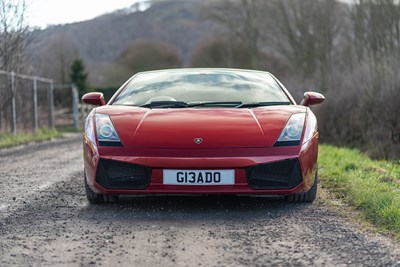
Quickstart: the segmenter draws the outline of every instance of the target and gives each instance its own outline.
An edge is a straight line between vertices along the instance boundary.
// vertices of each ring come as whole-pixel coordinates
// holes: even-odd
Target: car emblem
[[[195,138],[194,141],[197,145],[198,144],[202,143],[203,139],[201,138]]]

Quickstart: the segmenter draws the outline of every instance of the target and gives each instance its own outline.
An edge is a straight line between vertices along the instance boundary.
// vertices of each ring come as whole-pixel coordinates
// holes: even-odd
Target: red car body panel
[[[306,107],[293,105],[264,107],[249,109],[218,108],[178,109],[152,109],[122,106],[112,106],[106,105],[95,110],[95,112],[109,115],[123,145],[122,147],[103,147],[92,143],[84,133],[84,158],[85,172],[88,184],[94,192],[105,194],[254,194],[286,195],[308,191],[313,184],[317,166],[318,142],[318,135],[316,131],[312,138],[303,144],[302,139],[299,146],[273,147],[286,124],[292,114],[312,112]],[[247,182],[246,168],[250,166],[296,158],[299,160],[303,180],[296,188],[286,189],[257,190],[250,188]],[[107,189],[98,184],[95,180],[99,158],[109,159],[137,164],[152,168],[150,183],[146,189],[135,190],[117,189]],[[163,185],[163,169],[204,170],[212,170],[233,169],[235,173],[235,185]],[[201,144],[196,144],[193,140],[200,137],[204,140]]]
[[[298,106],[276,106],[264,108],[250,109],[219,108],[209,109],[152,109],[132,107],[105,106],[96,109],[97,113],[108,114],[117,130],[124,147],[170,148],[195,149],[241,147],[272,147],[275,143],[291,115],[295,113],[306,112],[306,108]],[[200,137],[204,140],[200,146],[194,143],[193,139]]]

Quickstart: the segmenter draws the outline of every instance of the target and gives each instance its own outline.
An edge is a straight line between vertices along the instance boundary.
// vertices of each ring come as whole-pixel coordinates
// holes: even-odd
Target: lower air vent
[[[151,172],[151,168],[139,165],[124,162],[105,159],[100,159],[99,161],[96,178],[96,182],[105,188],[110,189],[143,189],[147,188],[150,182]]]
[[[276,162],[257,165],[249,167],[246,170],[247,177],[249,186],[253,189],[290,189],[295,187],[299,185],[302,181],[302,175],[298,159],[293,159],[291,160],[287,160]]]

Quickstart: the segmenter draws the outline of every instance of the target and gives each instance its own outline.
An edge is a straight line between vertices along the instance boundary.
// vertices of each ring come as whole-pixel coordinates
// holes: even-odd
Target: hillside
[[[33,38],[30,44],[29,49],[35,69],[39,70],[41,74],[56,77],[61,83],[65,78],[61,74],[68,65],[68,61],[77,56],[82,57],[91,73],[91,80],[96,80],[96,72],[104,66],[114,61],[129,44],[139,40],[150,40],[165,43],[176,48],[184,64],[188,62],[192,50],[200,40],[204,39],[211,35],[216,26],[202,19],[202,1],[190,0],[173,0],[171,1],[154,2],[147,10],[135,12],[131,9],[121,10],[98,17],[92,20],[70,24],[54,26],[41,30],[33,32]]]

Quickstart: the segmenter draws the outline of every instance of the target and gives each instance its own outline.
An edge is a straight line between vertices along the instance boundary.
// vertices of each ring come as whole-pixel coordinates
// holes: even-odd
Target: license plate
[[[234,170],[163,170],[163,180],[164,184],[169,185],[234,185]]]

